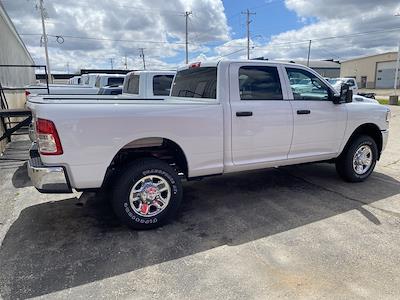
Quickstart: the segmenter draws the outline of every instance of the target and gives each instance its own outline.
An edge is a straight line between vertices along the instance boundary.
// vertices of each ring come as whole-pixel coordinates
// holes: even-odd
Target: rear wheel
[[[114,188],[112,204],[115,212],[122,222],[134,229],[149,229],[161,226],[173,218],[178,210],[182,200],[182,187],[181,182],[175,170],[166,163],[158,159],[146,158],[132,163],[125,168],[116,184]]]
[[[378,149],[375,141],[369,136],[365,135],[361,135],[353,140],[349,146],[344,151],[336,161],[336,169],[339,175],[345,180],[351,182],[359,182],[363,181],[368,178],[373,171],[376,164],[377,159],[378,155]]]

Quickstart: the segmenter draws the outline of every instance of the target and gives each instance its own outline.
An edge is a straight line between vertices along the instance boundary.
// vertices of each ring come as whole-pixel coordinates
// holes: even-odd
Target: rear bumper
[[[42,193],[72,193],[72,191],[65,168],[61,166],[45,166],[42,162],[34,144],[30,151],[30,158],[27,166],[28,170],[28,174],[33,184],[38,191]]]

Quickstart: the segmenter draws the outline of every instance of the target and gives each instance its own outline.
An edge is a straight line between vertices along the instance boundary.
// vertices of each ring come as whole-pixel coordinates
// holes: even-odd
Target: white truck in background
[[[39,95],[43,94],[62,95],[96,95],[101,87],[109,85],[118,84],[122,84],[125,76],[124,74],[84,74],[81,78],[81,84],[74,85],[70,84],[60,85],[62,84],[49,84],[49,92],[44,84],[27,86],[25,92],[26,95]]]
[[[75,76],[71,78],[70,78],[68,82],[69,85],[80,85],[81,83],[81,76]]]
[[[337,90],[341,90],[340,89],[343,84],[347,84],[352,91],[353,93],[353,95],[358,95],[359,90],[358,87],[356,80],[353,78],[332,78],[328,79],[329,83]]]
[[[52,193],[105,188],[113,190],[112,205],[117,216],[127,225],[136,229],[146,229],[160,226],[174,217],[182,201],[182,179],[192,180],[208,176],[250,170],[312,162],[334,162],[339,176],[349,182],[359,182],[367,179],[371,174],[388,140],[390,110],[381,104],[362,102],[352,102],[352,94],[347,85],[342,86],[340,94],[316,72],[302,65],[270,61],[226,60],[223,61],[191,64],[180,68],[175,76],[170,96],[163,101],[114,96],[101,101],[85,97],[77,100],[67,96],[46,95],[30,97],[28,106],[32,111],[36,131],[37,143],[30,152],[31,158],[28,163],[28,173],[35,187],[42,192]],[[302,81],[300,88],[296,83]]]
[[[124,82],[122,94],[123,96],[127,96],[131,98],[158,99],[162,99],[169,96],[172,83],[174,77],[177,71],[147,71],[134,71],[127,74]]]

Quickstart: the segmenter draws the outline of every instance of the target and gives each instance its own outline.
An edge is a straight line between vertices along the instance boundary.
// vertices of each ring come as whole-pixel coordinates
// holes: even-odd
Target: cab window
[[[355,86],[355,81],[353,79],[349,79],[347,82],[347,84],[351,87]]]
[[[315,75],[308,71],[302,69],[292,68],[286,68],[290,83],[293,94],[294,100],[312,100],[319,101],[328,100],[329,98],[330,89]]]
[[[140,77],[141,76],[132,74],[127,76],[124,82],[123,89],[123,93],[134,94],[139,94],[139,81]]]
[[[203,98],[212,99],[216,99],[217,71],[217,67],[199,67],[195,68],[185,69],[177,72],[170,96],[177,97]]]
[[[174,75],[155,75],[153,78],[153,94],[156,96],[169,96],[172,82],[173,81]]]
[[[278,71],[276,67],[262,66],[245,66],[239,68],[239,84],[240,100],[282,100],[283,98],[281,85],[279,76]]]

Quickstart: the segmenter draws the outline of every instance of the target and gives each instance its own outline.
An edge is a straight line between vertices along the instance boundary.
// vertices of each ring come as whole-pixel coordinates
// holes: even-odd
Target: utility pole
[[[400,52],[400,42],[399,40],[398,45],[397,57],[395,73],[394,88],[394,95],[397,96],[397,88],[398,78],[399,70]],[[397,13],[393,16],[398,17],[400,16],[400,13]]]
[[[115,59],[111,58],[110,57],[110,62],[111,70],[113,70],[113,60]]]
[[[309,40],[308,54],[307,59],[307,67],[309,67],[310,58],[311,46],[312,40]]]
[[[184,17],[185,15],[185,41],[186,57],[185,61],[187,65],[189,60],[188,55],[188,19],[191,14],[192,16],[192,11],[186,11]]]
[[[400,40],[398,44],[398,49],[396,65],[395,73],[394,88],[394,95],[397,96],[398,75],[399,71],[400,54]]]
[[[139,48],[140,52],[140,57],[142,58],[143,64],[143,68],[145,71],[146,67],[145,60],[144,48]]]
[[[67,69],[67,74],[71,73],[70,72],[70,70],[69,66],[70,66],[68,61],[66,65]]]
[[[125,55],[124,59],[125,57],[124,62],[125,70],[129,69],[127,67],[127,56],[125,53]]]
[[[256,15],[256,13],[248,11],[250,10],[248,9],[247,8],[246,12],[242,12],[242,14],[246,14],[246,18],[247,36],[247,58],[249,61],[250,57],[250,25],[252,21],[251,19],[250,21],[250,15]]]
[[[46,65],[48,78],[48,82],[51,83],[52,83],[52,79],[51,75],[49,59],[48,50],[48,40],[46,32],[45,23],[45,14],[43,4],[43,0],[39,0],[39,7],[41,15],[42,28],[43,34],[43,39],[45,50]]]

